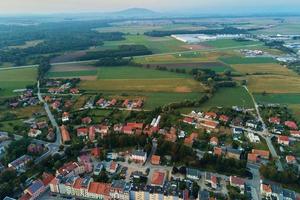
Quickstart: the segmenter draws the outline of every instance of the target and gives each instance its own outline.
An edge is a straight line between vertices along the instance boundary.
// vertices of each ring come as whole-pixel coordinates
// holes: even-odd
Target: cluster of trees
[[[260,167],[260,172],[263,177],[272,181],[284,184],[291,185],[300,185],[300,177],[294,173],[291,169],[289,169],[282,171],[278,171],[274,162],[271,162],[269,163]]]
[[[44,60],[43,58],[39,64],[38,69],[38,79],[41,80],[42,80],[48,71],[50,70],[51,66],[50,62],[48,58],[44,58]]]
[[[233,174],[237,175],[242,176],[242,177],[247,176],[247,167],[246,169],[247,162],[246,160],[226,159],[228,158],[215,156],[214,155],[206,153],[201,160],[198,161],[197,166],[198,167],[206,169],[213,169],[219,173],[224,174]]]
[[[17,175],[15,171],[13,170],[7,170],[0,174],[0,199],[4,199],[6,196],[10,196],[14,194],[15,185],[16,186],[20,185],[20,180],[17,180]]]
[[[7,148],[7,150],[5,155],[3,159],[5,164],[7,164],[12,161],[23,155],[27,153],[27,148],[31,142],[32,141],[28,138],[24,138],[26,137],[23,138],[19,140],[15,140],[11,142]]]
[[[115,57],[103,57],[105,58],[101,58],[94,64],[97,66],[122,66],[130,64],[132,60],[131,58],[127,59],[129,58]]]
[[[200,99],[193,101],[188,100],[180,102],[175,103],[171,103],[163,107],[163,111],[168,111],[180,108],[191,107],[197,107],[204,103],[208,100],[209,100],[209,96],[207,95],[203,95]]]
[[[191,165],[195,160],[196,155],[192,148],[187,146],[183,144],[174,143],[172,142],[166,141],[163,139],[159,139],[158,142],[157,151],[156,149],[156,154],[163,157],[169,155],[171,156],[171,161],[175,163],[183,163],[187,165]]]
[[[294,49],[286,47],[285,45],[284,47],[285,42],[283,41],[263,41],[267,47],[268,46],[270,48],[274,48],[280,50],[289,54],[291,53],[292,54],[297,53]]]
[[[153,53],[145,46],[143,45],[121,45],[117,48],[119,49],[110,49],[101,51],[97,51],[89,52],[84,56],[79,59],[82,60],[89,60],[105,58],[120,57],[131,57],[133,56],[148,55]]]
[[[247,30],[235,28],[233,27],[226,27],[222,29],[216,29],[198,30],[177,30],[159,31],[155,30],[147,32],[145,32],[145,35],[155,37],[161,37],[168,36],[176,34],[207,34],[211,35],[220,34],[246,34],[248,33]]]
[[[2,49],[0,52],[0,62],[11,62],[17,65],[25,64],[27,60],[27,57],[33,57],[33,55],[47,54],[61,52],[71,50],[76,50],[85,49],[91,46],[102,45],[104,41],[124,40],[123,33],[119,32],[110,32],[100,33],[92,29],[94,28],[108,26],[105,22],[99,21],[89,21],[87,22],[69,22],[49,23],[45,23],[33,26],[8,26],[4,25],[0,26],[0,46]],[[36,40],[42,40],[37,45],[26,48],[5,48],[9,46],[24,45],[26,41],[33,41]]]

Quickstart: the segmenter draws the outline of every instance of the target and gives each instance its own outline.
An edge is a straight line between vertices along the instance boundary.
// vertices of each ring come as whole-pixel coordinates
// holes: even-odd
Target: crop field
[[[182,78],[186,78],[190,77],[189,75],[185,74],[178,74],[170,72],[164,71],[160,71],[153,69],[147,69],[139,67],[135,67],[126,66],[122,67],[99,67],[98,70],[98,79],[102,80],[105,79],[161,79]]]
[[[58,65],[52,65],[51,70],[50,68],[50,72],[59,72],[76,71],[81,71],[94,70],[98,69],[96,67],[89,64],[62,64]]]
[[[300,118],[300,104],[299,103],[297,104],[291,104],[288,106],[291,111],[293,112],[293,115],[299,122]]]
[[[23,49],[36,46],[37,45],[43,42],[43,40],[36,40],[32,41],[26,41],[25,44],[16,46],[10,46],[7,48],[14,49]]]
[[[89,92],[102,93],[106,95],[115,97],[119,95],[124,94],[137,98],[142,98],[146,100],[145,108],[148,109],[154,108],[172,102],[182,101],[186,99],[191,100],[199,97],[205,88],[198,82],[194,80],[187,74],[181,74],[144,68],[124,66],[126,67],[102,67],[98,69],[98,79],[93,81],[84,80],[80,83],[79,87]]]
[[[225,107],[240,106],[248,108],[252,108],[254,107],[253,102],[250,96],[246,90],[244,88],[240,87],[235,87],[237,88],[220,88],[208,102],[204,103],[201,107],[202,108],[206,110],[207,110],[213,107]]]
[[[259,34],[263,33],[264,34],[300,34],[300,26],[298,22],[286,22],[286,23],[275,26],[271,28],[266,29],[257,31],[254,32]]]
[[[250,92],[259,93],[265,92],[270,93],[279,93],[283,94],[288,93],[299,93],[300,89],[300,77],[298,76],[293,76],[273,75],[255,75],[251,76],[247,76],[248,82],[248,88],[252,91]]]
[[[273,58],[267,57],[223,57],[219,58],[219,60],[227,64],[258,64],[271,63],[275,63],[275,60]]]
[[[215,48],[219,48],[236,47],[240,47],[244,46],[257,45],[261,44],[260,42],[252,41],[240,41],[229,39],[218,39],[220,40],[209,41],[202,43],[205,45],[210,46]]]
[[[294,76],[295,74],[293,71],[278,64],[273,63],[275,64],[265,63],[267,64],[241,64],[231,65],[231,66],[234,70],[243,74],[266,74],[283,75],[290,75]]]
[[[284,104],[299,104],[300,102],[300,93],[298,94],[293,94],[289,93],[285,94],[286,93],[280,94],[263,94],[265,95],[258,93],[254,94],[254,95],[257,102],[266,103]]]
[[[26,68],[24,69],[0,70],[0,87],[1,88],[0,93],[0,97],[3,97],[14,96],[13,90],[18,89],[24,89],[26,86],[35,84],[37,75],[37,69],[35,68]]]
[[[108,49],[115,48],[120,45],[135,45],[133,44],[140,45],[144,45],[150,49],[153,53],[163,53],[181,51],[187,51],[188,49],[182,46],[186,44],[170,37],[161,37],[155,38],[157,37],[151,37],[143,35],[127,35],[125,40],[119,41],[112,41],[104,42],[104,45],[99,47],[100,49],[103,48]]]

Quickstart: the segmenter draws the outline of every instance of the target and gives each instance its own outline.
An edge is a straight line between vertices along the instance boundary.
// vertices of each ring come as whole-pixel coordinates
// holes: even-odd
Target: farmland
[[[282,75],[295,75],[295,73],[293,71],[286,68],[278,64],[272,63],[268,63],[264,64],[239,64],[231,65],[231,66],[234,70],[243,74],[265,74]]]
[[[216,40],[204,42],[203,44],[216,48],[220,48],[233,47],[241,47],[246,45],[248,46],[252,45],[254,45],[252,46],[261,44],[260,42],[252,41],[238,41],[230,39],[219,39],[221,40]]]
[[[267,57],[221,57],[220,60],[225,63],[228,64],[258,64],[269,63],[273,63],[275,62],[273,58]]]
[[[37,75],[37,69],[35,68],[26,68],[24,69],[2,70],[1,69],[0,76],[0,89],[1,87],[0,93],[0,97],[6,97],[15,95],[12,90],[19,89],[24,89],[26,86],[35,84]]]
[[[255,75],[251,76],[247,76],[248,82],[248,88],[249,88],[251,92],[258,93],[266,92],[269,93],[279,93],[283,94],[288,93],[299,93],[300,89],[300,80],[299,76],[293,76],[273,75]]]
[[[244,88],[240,87],[237,87],[233,88],[225,88],[218,90],[214,96],[207,102],[202,105],[201,108],[208,110],[209,108],[214,107],[226,107],[239,106],[248,108],[252,108],[254,107],[253,102],[250,96],[246,90]]]

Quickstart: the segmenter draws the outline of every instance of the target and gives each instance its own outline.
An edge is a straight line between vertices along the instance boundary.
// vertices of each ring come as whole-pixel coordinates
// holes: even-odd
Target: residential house
[[[131,155],[131,160],[135,161],[133,162],[141,163],[145,163],[147,159],[147,152],[146,152],[139,150],[135,150]]]
[[[269,123],[274,124],[275,124],[279,125],[281,121],[280,118],[276,117],[271,117],[268,119]]]
[[[80,137],[87,137],[89,132],[89,129],[85,127],[79,127],[81,128],[77,128],[77,136]]]
[[[85,173],[85,166],[76,162],[70,162],[66,163],[60,168],[56,171],[56,176],[60,175],[64,177],[68,177],[75,176]]]
[[[267,159],[268,160],[270,156],[270,152],[266,150],[251,149],[253,150],[252,151],[253,154],[257,154],[259,157],[263,159]]]
[[[225,115],[220,115],[219,120],[225,123],[227,123],[229,121],[229,117]]]
[[[261,193],[263,196],[271,198],[272,194],[272,190],[271,185],[265,184],[266,183],[261,183],[260,185],[260,189]]]
[[[278,136],[277,140],[278,144],[284,145],[288,146],[290,142],[289,139],[289,137],[287,136],[280,136],[282,135]]]
[[[89,128],[89,140],[92,142],[96,141],[95,140],[95,131],[96,133],[95,128],[96,127],[92,126],[90,127]]]
[[[221,147],[214,147],[214,152],[212,153],[216,156],[222,156],[222,152],[223,154],[222,149]]]
[[[296,157],[291,155],[287,155],[286,158],[287,165],[288,164],[296,164],[297,160],[296,162]]]
[[[75,88],[71,88],[70,91],[71,94],[79,94],[79,89]]]
[[[206,114],[205,112],[204,118],[207,119],[216,119],[217,115],[215,112],[207,112]]]
[[[112,99],[109,103],[109,107],[110,106],[112,107],[116,105],[117,101],[116,99]]]
[[[201,178],[201,174],[199,170],[191,168],[187,168],[186,171],[186,177],[189,179],[197,181]]]
[[[55,101],[51,104],[52,109],[56,110],[59,109],[60,105],[61,107],[61,102],[57,100]]]
[[[243,129],[241,128],[233,128],[233,134],[235,134],[239,135],[243,134]]]
[[[226,156],[227,158],[231,158],[235,159],[240,160],[241,153],[240,150],[231,148],[227,148],[226,151]]]
[[[213,130],[217,128],[218,124],[218,122],[214,121],[205,120],[201,122],[200,123],[199,125],[207,129]]]
[[[252,128],[253,129],[257,129],[258,125],[257,121],[251,120],[250,120],[246,122],[246,127]]]
[[[69,121],[69,117],[70,117],[68,112],[64,112],[62,115],[62,122],[66,122]]]
[[[208,184],[209,184],[212,189],[217,189],[218,185],[218,181],[216,176],[208,172],[206,172],[205,175],[205,183]]]
[[[290,129],[294,130],[298,129],[298,128],[297,124],[293,121],[285,121],[284,124],[286,126]]]
[[[229,178],[230,184],[231,186],[239,188],[242,194],[244,193],[245,189],[245,179],[235,176],[230,176]]]
[[[113,161],[111,162],[110,163],[108,170],[109,173],[113,174],[117,172],[119,165],[119,164]]]
[[[8,168],[9,167],[17,171],[18,172],[24,172],[26,170],[26,166],[31,160],[32,162],[32,157],[27,155],[24,155],[20,157],[8,164]]]
[[[293,137],[300,138],[300,131],[291,130],[290,133],[291,136]]]
[[[46,189],[42,181],[40,180],[36,180],[38,181],[34,181],[28,188],[24,190],[24,193],[21,198],[22,200],[22,198],[30,200],[34,200],[38,198],[44,191],[45,193],[45,189]]]
[[[189,117],[185,117],[183,120],[183,122],[191,125],[195,123],[193,118]]]
[[[93,171],[93,164],[91,160],[91,157],[88,155],[82,155],[78,157],[78,162],[83,165],[84,165],[85,171],[85,172],[89,173]]]
[[[43,131],[41,131],[37,129],[31,128],[28,133],[28,136],[31,137],[35,138],[43,133],[41,132]]]
[[[151,160],[152,161],[150,161],[152,165],[159,165],[160,163],[160,156],[156,155],[152,155]]]
[[[186,138],[185,137],[184,144],[188,146],[192,146],[194,142],[198,137],[198,133],[192,133],[191,135]]]
[[[210,145],[215,146],[217,146],[219,143],[219,141],[217,137],[212,137],[210,140]]]
[[[67,126],[62,125],[60,128],[61,134],[61,139],[63,144],[65,144],[69,142],[70,142],[71,138],[70,139],[70,135],[66,127]]]
[[[91,155],[96,158],[100,158],[101,152],[100,148],[98,147],[96,147],[91,150]]]
[[[85,117],[81,119],[81,122],[84,124],[90,124],[92,121],[93,120],[89,117]]]
[[[248,153],[247,158],[248,162],[257,163],[259,160],[259,155],[255,153]]]

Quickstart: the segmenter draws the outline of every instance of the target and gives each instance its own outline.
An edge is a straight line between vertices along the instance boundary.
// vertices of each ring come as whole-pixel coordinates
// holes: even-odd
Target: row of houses
[[[102,108],[112,107],[116,107],[118,104],[121,107],[131,109],[139,109],[143,107],[144,101],[142,99],[134,100],[126,99],[121,102],[114,98],[115,99],[108,100],[104,98],[100,98],[100,99],[96,101],[95,105]]]

